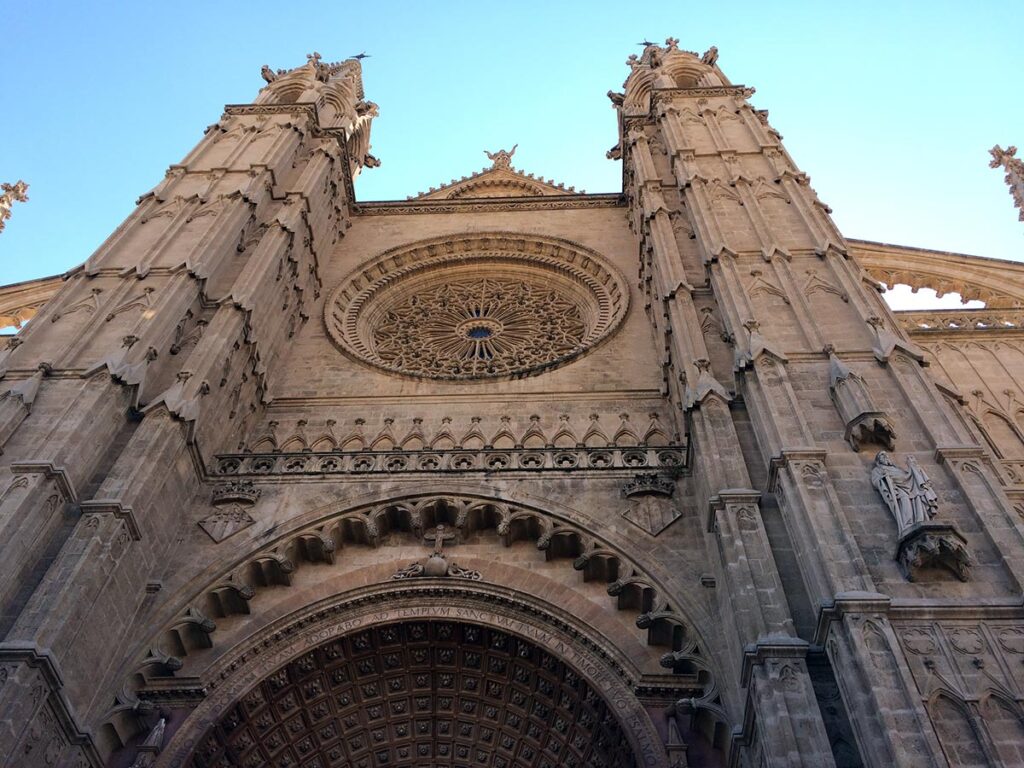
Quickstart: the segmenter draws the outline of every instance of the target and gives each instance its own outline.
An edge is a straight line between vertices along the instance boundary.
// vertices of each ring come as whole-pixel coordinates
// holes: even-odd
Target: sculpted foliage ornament
[[[992,168],[1004,167],[1007,171],[1005,179],[1014,202],[1015,207],[1019,209],[1019,220],[1024,222],[1024,161],[1016,157],[1017,147],[1009,146],[1004,150],[997,144],[990,151],[992,158],[989,165]]]
[[[27,202],[29,198],[26,193],[29,185],[20,180],[13,184],[6,183],[0,184],[0,233],[4,229],[6,221],[10,218],[12,206],[16,202]]]
[[[388,252],[371,267],[361,269],[338,287],[325,306],[325,320],[329,333],[341,348],[364,362],[399,374],[449,380],[521,376],[555,367],[577,357],[610,333],[623,317],[629,294],[620,278],[595,255],[567,242],[500,233],[439,242],[428,242]]]
[[[482,578],[480,572],[462,568],[456,563],[445,558],[443,552],[443,542],[455,539],[455,534],[446,532],[444,524],[440,524],[426,537],[434,541],[434,550],[425,560],[415,562],[397,571],[391,578],[397,580],[420,577],[455,577],[478,581]]]

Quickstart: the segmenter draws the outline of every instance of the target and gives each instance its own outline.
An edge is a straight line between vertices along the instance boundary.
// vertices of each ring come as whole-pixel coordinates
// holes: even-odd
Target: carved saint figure
[[[897,523],[900,537],[913,525],[929,521],[937,513],[938,499],[931,485],[931,481],[912,456],[907,456],[907,470],[897,467],[886,451],[880,451],[876,456],[871,475],[872,482],[890,509]]]

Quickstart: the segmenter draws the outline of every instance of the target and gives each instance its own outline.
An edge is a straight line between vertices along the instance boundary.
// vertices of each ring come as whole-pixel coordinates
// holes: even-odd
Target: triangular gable
[[[427,191],[409,199],[424,200],[445,200],[485,198],[529,197],[576,194],[576,190],[563,184],[519,171],[511,166],[511,159],[516,149],[517,145],[510,151],[485,152],[492,161],[492,166],[460,179],[453,179],[449,183]]]

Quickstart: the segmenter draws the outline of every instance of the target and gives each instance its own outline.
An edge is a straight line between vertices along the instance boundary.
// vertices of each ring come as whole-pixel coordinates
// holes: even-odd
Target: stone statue
[[[264,64],[261,69],[261,75],[264,80],[269,84],[275,81],[278,76],[268,65]]]
[[[497,169],[506,169],[511,167],[511,159],[517,149],[518,143],[509,151],[503,150],[499,150],[493,153],[483,150],[487,156],[493,163],[492,168]]]
[[[702,62],[709,66],[714,66],[718,59],[718,50],[716,46],[712,46],[702,55]]]
[[[897,467],[886,451],[880,451],[876,456],[871,475],[872,482],[890,509],[897,523],[901,538],[913,525],[930,521],[937,513],[938,499],[931,485],[931,481],[912,456],[907,457],[907,470]]]

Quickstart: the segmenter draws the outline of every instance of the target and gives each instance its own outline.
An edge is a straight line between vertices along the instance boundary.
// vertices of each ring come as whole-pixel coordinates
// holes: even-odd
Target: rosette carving
[[[595,253],[567,241],[501,232],[422,242],[388,252],[349,276],[332,294],[325,306],[325,321],[329,334],[342,350],[365,363],[399,374],[428,378],[454,380],[520,376],[538,373],[574,360],[610,334],[625,315],[629,293],[620,276]]]

